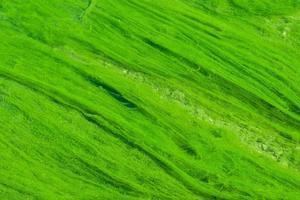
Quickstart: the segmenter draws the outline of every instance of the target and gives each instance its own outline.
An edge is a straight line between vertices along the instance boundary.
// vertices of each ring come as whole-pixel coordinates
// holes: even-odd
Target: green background
[[[296,200],[300,198],[300,2],[295,0],[0,0],[0,200],[124,200],[145,199],[149,200],[248,199],[287,199]]]

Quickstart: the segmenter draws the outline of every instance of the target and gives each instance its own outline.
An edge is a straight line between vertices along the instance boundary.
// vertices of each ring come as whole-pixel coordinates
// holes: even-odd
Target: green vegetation
[[[0,200],[88,200],[93,199],[114,200],[133,199],[171,200],[226,199],[230,200],[255,199],[300,199],[300,1],[296,0],[50,0],[0,0]]]

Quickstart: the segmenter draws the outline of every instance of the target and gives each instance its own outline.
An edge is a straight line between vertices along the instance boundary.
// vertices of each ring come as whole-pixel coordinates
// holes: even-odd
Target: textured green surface
[[[285,199],[296,200],[300,197],[300,1],[295,0],[66,0],[0,0],[0,200],[95,200],[151,199],[156,200],[237,199]]]

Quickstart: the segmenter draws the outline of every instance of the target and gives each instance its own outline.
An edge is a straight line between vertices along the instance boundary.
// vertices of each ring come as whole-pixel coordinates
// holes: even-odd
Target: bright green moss
[[[106,199],[116,200],[131,199],[182,199],[192,200],[201,199],[297,199],[300,195],[300,135],[300,70],[299,1],[262,1],[234,0],[230,1],[144,0],[70,0],[66,1],[56,0],[0,0],[0,200],[39,199]]]

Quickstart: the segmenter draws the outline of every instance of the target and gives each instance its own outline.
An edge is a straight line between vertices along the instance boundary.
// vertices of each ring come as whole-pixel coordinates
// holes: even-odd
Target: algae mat
[[[0,200],[7,200],[121,200],[125,199],[170,200],[226,199],[230,200],[255,199],[287,199],[296,200],[300,197],[300,1],[295,0],[77,0],[0,0]]]

